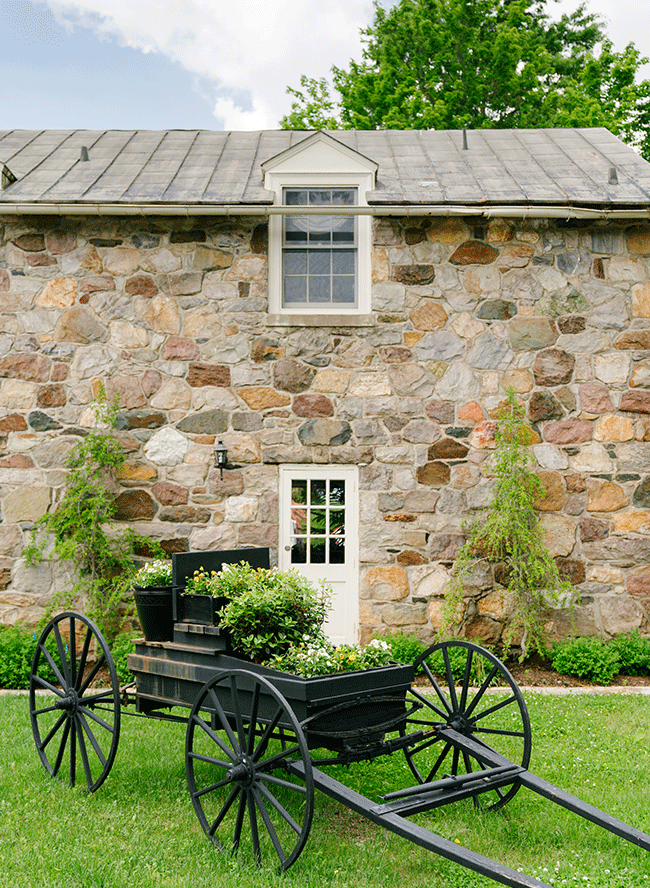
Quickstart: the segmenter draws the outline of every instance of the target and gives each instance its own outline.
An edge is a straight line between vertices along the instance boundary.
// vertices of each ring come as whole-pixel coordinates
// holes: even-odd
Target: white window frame
[[[274,205],[283,206],[283,189],[288,188],[355,188],[357,192],[357,207],[368,207],[366,194],[374,189],[377,164],[322,133],[318,133],[263,165],[266,189],[275,193]],[[269,252],[268,257],[269,313],[278,317],[300,316],[305,318],[335,316],[339,318],[347,316],[370,315],[371,309],[372,216],[368,215],[357,215],[357,305],[348,307],[344,304],[321,304],[306,307],[282,306],[283,282],[283,216],[274,214],[269,217]],[[299,215],[292,208],[291,215]],[[334,207],[330,215],[337,215]]]

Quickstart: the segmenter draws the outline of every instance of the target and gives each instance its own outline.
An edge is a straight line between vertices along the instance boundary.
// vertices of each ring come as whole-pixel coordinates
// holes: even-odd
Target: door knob
[[[285,548],[285,551],[290,551],[291,549],[292,548],[288,545],[287,545],[283,548]]]

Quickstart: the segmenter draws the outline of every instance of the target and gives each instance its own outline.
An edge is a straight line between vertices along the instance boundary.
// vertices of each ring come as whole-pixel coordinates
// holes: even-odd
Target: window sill
[[[267,325],[280,327],[291,326],[314,327],[375,327],[376,321],[374,314],[330,313],[332,314],[289,313],[285,314],[267,314]]]

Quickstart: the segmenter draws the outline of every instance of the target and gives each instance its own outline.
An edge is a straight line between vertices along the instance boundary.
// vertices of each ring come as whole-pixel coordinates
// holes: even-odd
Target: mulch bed
[[[506,665],[520,687],[600,687],[598,684],[576,676],[560,674],[553,670],[549,661],[538,655],[534,655],[521,665],[516,661],[508,661]],[[620,674],[614,677],[611,686],[645,687],[650,686],[650,676],[628,676]]]

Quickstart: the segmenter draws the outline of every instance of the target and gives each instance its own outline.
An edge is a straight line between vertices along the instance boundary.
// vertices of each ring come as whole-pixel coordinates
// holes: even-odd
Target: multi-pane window
[[[283,307],[296,308],[330,306],[353,308],[357,306],[357,228],[354,216],[320,215],[288,215],[284,217],[283,242]],[[356,188],[285,188],[284,203],[289,206],[354,206],[356,202]]]
[[[345,564],[346,526],[346,480],[319,480],[293,479],[291,490],[291,564]]]

